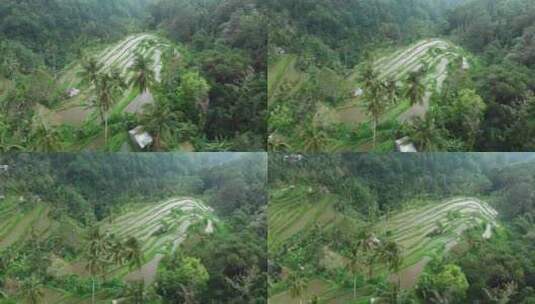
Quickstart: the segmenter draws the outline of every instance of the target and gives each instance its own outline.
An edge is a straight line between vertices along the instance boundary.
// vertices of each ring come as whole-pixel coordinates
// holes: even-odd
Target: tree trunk
[[[107,146],[108,138],[108,114],[106,111],[105,116],[105,143]]]
[[[377,124],[377,120],[375,117],[373,120],[373,147],[375,150],[376,146],[376,132]]]
[[[96,278],[92,277],[92,304],[96,303],[95,302],[95,279]]]
[[[356,282],[357,278],[356,274],[354,274],[353,287],[353,296],[355,300],[356,298]]]

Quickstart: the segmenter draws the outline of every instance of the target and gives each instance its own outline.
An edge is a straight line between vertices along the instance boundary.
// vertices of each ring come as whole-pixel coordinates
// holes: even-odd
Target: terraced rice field
[[[430,107],[430,100],[433,93],[441,91],[444,82],[447,78],[447,69],[450,63],[456,58],[461,56],[458,48],[450,43],[440,39],[426,39],[386,56],[382,57],[374,62],[374,67],[381,79],[393,79],[401,86],[405,86],[405,80],[411,72],[420,70],[424,67],[427,71],[424,78],[424,83],[426,90],[424,97],[420,103],[411,107],[407,104],[402,104],[392,110],[397,118],[398,121],[403,122],[408,121],[416,117],[423,118]],[[350,101],[350,105],[345,105],[339,109],[340,115],[350,110],[355,113],[355,117],[351,122],[344,118],[343,122],[355,124],[366,122],[369,119],[365,113],[363,107],[358,99]],[[391,118],[393,113],[386,113],[385,118]],[[402,106],[401,115],[397,114],[401,110],[397,108]],[[357,74],[360,72],[357,67]],[[359,77],[353,76],[356,80]]]
[[[268,224],[269,226],[268,243],[269,248],[274,248],[282,244],[286,240],[299,232],[311,227],[316,224],[327,226],[333,225],[337,220],[335,211],[333,207],[330,198],[323,198],[317,201],[311,202],[306,198],[308,189],[301,187],[296,188],[290,187],[279,191],[276,195],[275,199],[272,199],[268,207]]]
[[[486,223],[486,228],[481,238],[490,238],[492,234],[492,228],[496,226],[497,212],[486,203],[478,199],[461,197],[447,200],[442,203],[415,209],[398,214],[387,221],[383,221],[375,227],[377,231],[388,231],[391,238],[401,245],[405,261],[404,265],[405,269],[401,273],[402,287],[407,288],[414,286],[420,273],[429,261],[433,253],[446,253],[457,244],[457,240],[463,232],[471,227]],[[444,231],[436,235],[432,233],[437,231],[439,223]]]
[[[171,45],[161,38],[152,34],[142,33],[129,36],[117,43],[109,46],[103,50],[91,55],[97,59],[99,63],[103,66],[100,72],[108,72],[112,70],[119,71],[122,77],[128,82],[132,79],[134,73],[129,70],[134,63],[137,54],[151,58],[156,81],[161,81],[162,59],[162,53],[173,50]],[[93,87],[85,85],[79,76],[79,72],[83,70],[80,62],[74,62],[63,73],[59,81],[67,88],[71,88],[80,89],[80,94],[68,100],[69,101],[56,111],[55,119],[50,123],[59,124],[68,124],[78,126],[82,125],[92,115],[92,110],[87,107],[88,99],[92,98],[93,91]],[[139,104],[130,107],[128,112],[139,113],[142,105],[153,101],[151,97],[148,101],[146,97],[138,101]],[[134,99],[118,102],[123,111],[130,103],[135,103]],[[123,93],[123,98],[130,96],[133,88],[131,87]],[[99,118],[95,114],[93,118]]]
[[[202,224],[206,221],[208,225],[200,231],[208,231],[213,232],[214,226],[211,216],[213,210],[197,200],[190,198],[173,198],[161,202],[157,204],[152,204],[143,208],[128,212],[109,223],[103,225],[103,230],[124,240],[130,237],[136,237],[142,245],[142,250],[146,259],[146,263],[141,268],[126,275],[126,280],[136,280],[143,279],[148,286],[154,281],[158,265],[164,254],[174,250],[186,239],[189,228],[196,224]]]
[[[388,238],[396,241],[402,248],[404,262],[400,276],[402,288],[412,288],[416,283],[418,278],[433,254],[445,254],[456,245],[463,232],[472,227],[485,224],[486,228],[482,234],[483,240],[492,237],[493,228],[497,226],[496,218],[498,213],[486,203],[476,198],[461,197],[446,199],[442,202],[408,210],[380,220],[374,227],[375,233],[380,240]],[[332,207],[331,200],[320,199],[314,205],[305,201],[302,190],[291,188],[275,191],[274,198],[270,201],[269,224],[269,231],[270,249],[279,246],[291,236],[316,223],[326,228],[335,226],[339,227],[341,215],[337,217],[333,215],[328,220],[324,220],[325,214],[333,212],[328,209]],[[347,303],[352,297],[352,290],[341,289],[332,282],[317,278],[313,278],[305,294],[310,296],[315,295],[320,296],[322,303]],[[270,296],[270,303],[299,303],[298,299],[292,299],[286,291]],[[358,291],[357,303],[366,303],[373,292],[364,287]],[[341,261],[346,260],[337,253],[331,252],[334,258]],[[385,273],[381,266],[377,266],[376,273]],[[397,275],[390,274],[390,280],[397,281]]]
[[[30,210],[23,212],[15,201],[0,201],[0,250],[4,249],[28,237],[32,227],[36,233],[46,233],[51,225],[47,215],[49,210],[44,204],[40,203]]]
[[[171,249],[175,249],[182,240],[188,227],[204,219],[212,210],[199,201],[188,198],[174,198],[162,202],[155,205],[151,205],[135,211],[129,212],[113,220],[112,224],[106,224],[102,229],[121,238],[136,237],[143,245],[142,249],[146,252],[155,252],[167,245],[171,245]],[[161,229],[168,231],[161,234],[157,233]]]

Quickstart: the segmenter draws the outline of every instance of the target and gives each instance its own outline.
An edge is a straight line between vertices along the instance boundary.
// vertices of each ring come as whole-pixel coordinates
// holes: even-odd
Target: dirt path
[[[426,256],[421,260],[417,263],[404,269],[399,273],[400,277],[401,288],[408,289],[414,287],[416,284],[420,275],[423,271],[425,267],[432,259]],[[394,274],[388,279],[392,282],[398,282],[398,275]]]
[[[125,280],[130,282],[143,280],[145,285],[145,286],[149,286],[155,281],[158,267],[159,263],[163,259],[164,255],[162,254],[157,254],[153,259],[141,267],[141,269],[132,272],[128,274],[125,278]]]
[[[134,113],[134,114],[138,113],[138,114],[143,112],[143,109],[146,104],[149,104],[154,102],[153,96],[152,95],[149,91],[145,91],[145,92],[140,95],[139,95],[126,107],[124,111],[127,113]]]
[[[433,92],[428,89],[425,93],[423,98],[422,103],[418,103],[414,105],[408,110],[404,113],[398,118],[400,122],[405,122],[413,119],[417,117],[424,119],[426,114],[429,109],[430,105],[430,100]],[[437,68],[436,89],[437,91],[441,91],[443,84],[447,77],[447,67],[450,61],[446,58],[442,58],[441,62],[438,64]]]

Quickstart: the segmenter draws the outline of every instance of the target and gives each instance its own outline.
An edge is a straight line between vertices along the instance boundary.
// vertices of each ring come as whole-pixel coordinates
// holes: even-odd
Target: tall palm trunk
[[[377,122],[377,118],[374,117],[373,120],[373,147],[375,150],[376,146],[376,136]]]
[[[107,146],[108,138],[108,114],[106,110],[105,117],[105,143]]]
[[[92,277],[92,304],[96,303],[95,302],[95,279],[96,278]]]
[[[356,274],[354,274],[353,287],[353,296],[355,300],[356,298],[356,284],[357,278]]]

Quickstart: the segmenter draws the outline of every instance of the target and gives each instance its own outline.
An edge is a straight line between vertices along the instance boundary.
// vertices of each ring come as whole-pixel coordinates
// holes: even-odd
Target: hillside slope
[[[155,281],[159,263],[165,255],[174,252],[190,234],[211,234],[218,228],[219,222],[213,215],[213,210],[197,199],[181,197],[169,199],[155,203],[146,204],[142,207],[132,206],[129,211],[115,218],[106,218],[99,224],[101,232],[107,235],[112,235],[122,242],[126,242],[131,237],[136,237],[141,245],[143,260],[143,266],[138,270],[132,269],[127,265],[113,267],[107,275],[108,279],[113,277],[125,282],[143,280],[147,287]],[[51,209],[46,203],[36,203],[35,207],[25,211],[20,208],[18,199],[10,198],[0,203],[0,252],[10,246],[16,246],[26,240],[33,234],[44,240],[51,236],[59,238],[82,251],[88,231],[74,224],[72,220],[64,218],[58,221],[52,218],[49,213]],[[74,275],[81,278],[89,279],[90,275],[86,268],[87,263],[82,252],[74,259],[70,259],[53,256],[47,272],[57,280],[65,280]],[[52,288],[48,287],[43,288],[44,296],[43,300],[50,303],[90,303],[90,299],[82,298],[59,288]],[[109,303],[109,295],[105,292],[97,295],[98,303]]]
[[[98,59],[98,63],[102,65],[100,72],[118,71],[127,84],[132,80],[133,73],[129,68],[134,64],[135,56],[140,54],[151,59],[156,81],[160,81],[161,77],[162,63],[162,55],[166,52],[175,51],[167,41],[153,34],[143,33],[131,35],[116,44],[110,45],[103,50],[93,52],[87,56]],[[79,94],[70,98],[60,106],[52,111],[54,115],[48,115],[53,124],[68,124],[76,126],[80,126],[86,121],[90,119],[98,119],[96,112],[89,108],[89,100],[94,97],[94,87],[89,85],[79,76],[82,69],[82,62],[73,62],[64,70],[60,78],[60,82],[66,91],[73,90],[80,90]],[[140,113],[143,104],[152,102],[152,97],[143,99],[133,99],[139,95],[137,91],[130,85],[121,98],[112,109],[112,113],[119,113],[123,111],[134,113]]]
[[[175,251],[186,238],[191,228],[198,227],[197,231],[203,233],[209,228],[213,230],[212,215],[213,210],[194,198],[173,198],[125,213],[119,217],[105,220],[102,229],[124,241],[131,237],[137,238],[142,245],[142,250],[145,257],[145,265],[138,271],[129,272],[124,279],[134,281],[142,278],[148,286],[154,281],[158,264],[165,254]],[[123,273],[128,269],[122,268],[118,273]]]
[[[311,231],[317,226],[324,235],[344,233],[356,239],[358,234],[365,226],[363,219],[353,218],[335,209],[334,204],[338,198],[328,193],[319,199],[311,199],[306,197],[302,190],[285,189],[274,195],[269,207],[270,233],[269,241],[270,256],[275,257],[284,269],[296,267],[286,263],[296,260],[305,250],[320,251],[319,264],[305,260],[301,267],[305,271],[318,268],[323,269],[323,276],[317,274],[308,278],[308,283],[303,298],[310,299],[314,296],[318,296],[321,303],[346,303],[352,299],[352,289],[342,286],[324,273],[339,273],[349,267],[348,248],[341,250],[334,239],[321,244],[321,248],[297,249],[301,246],[307,248],[314,243]],[[400,246],[403,259],[400,275],[401,288],[413,288],[425,266],[434,254],[443,255],[456,245],[464,231],[476,227],[481,230],[481,239],[492,238],[493,230],[498,225],[496,221],[497,212],[485,202],[476,198],[458,197],[424,205],[420,205],[381,218],[370,228],[380,243],[386,240],[394,241]],[[299,303],[299,299],[290,296],[284,280],[273,285],[270,303]],[[358,303],[368,303],[374,291],[362,286],[357,293]],[[388,272],[383,266],[374,266],[376,275],[384,276],[393,282],[397,282],[397,275]]]
[[[312,110],[311,121],[307,123],[326,132],[328,139],[325,144],[332,150],[369,150],[372,139],[370,116],[366,108],[367,103],[364,97],[362,74],[366,63],[359,64],[351,71],[335,70],[324,66],[302,70],[303,60],[294,55],[282,52],[277,54],[269,65],[268,93],[272,120],[277,122],[289,119],[286,115],[292,115],[294,120],[301,120],[304,112]],[[380,119],[378,128],[380,149],[391,151],[394,147],[393,131],[397,130],[401,124],[410,122],[416,118],[424,118],[431,106],[432,95],[441,93],[450,69],[469,69],[471,58],[463,49],[444,39],[432,38],[419,41],[408,46],[385,49],[377,49],[370,54],[373,59],[368,60],[377,74],[379,80],[395,80],[398,93],[398,102],[387,107]],[[412,105],[406,96],[410,72],[422,71],[421,82],[426,89],[420,102]],[[297,139],[307,132],[295,132],[304,124],[298,124],[285,127],[271,127],[271,134],[277,134],[273,138],[280,138],[292,147],[302,145]]]

